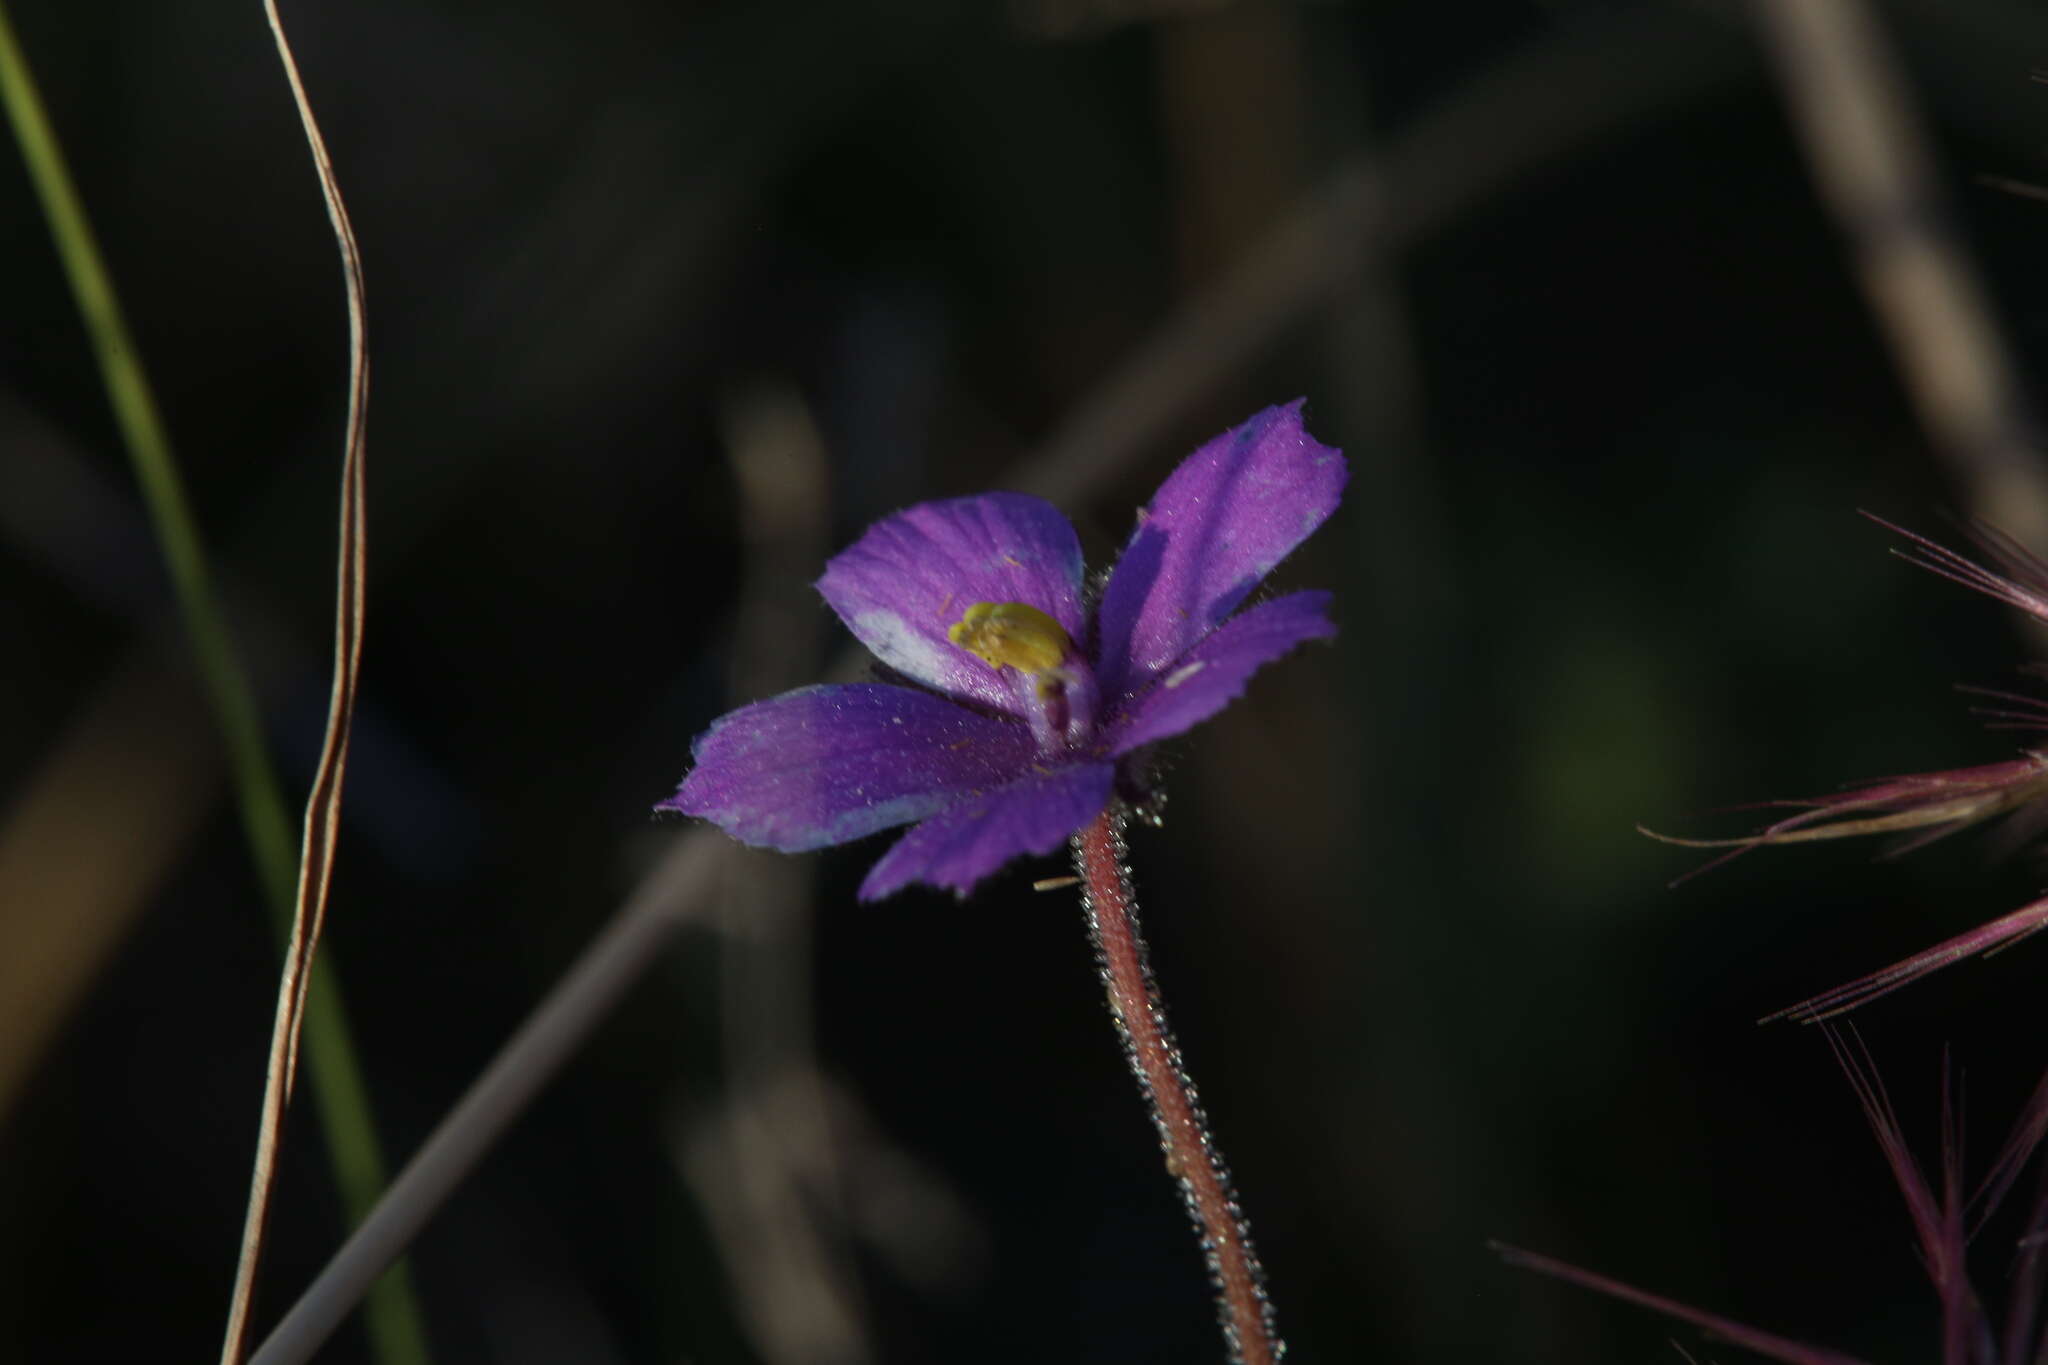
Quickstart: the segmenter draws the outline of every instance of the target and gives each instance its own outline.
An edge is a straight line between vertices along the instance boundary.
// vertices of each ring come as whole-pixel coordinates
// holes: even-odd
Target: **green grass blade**
[[[33,182],[101,369],[110,402],[168,566],[178,607],[223,736],[243,826],[278,932],[289,933],[297,874],[295,839],[280,785],[263,740],[260,712],[218,607],[202,545],[160,416],[101,256],[4,5],[0,0],[0,98]],[[373,1206],[387,1179],[333,969],[326,959],[315,959],[304,1017],[308,1070],[342,1202],[351,1226]],[[420,1310],[401,1262],[388,1273],[368,1299],[368,1327],[382,1365],[425,1365],[428,1355]]]

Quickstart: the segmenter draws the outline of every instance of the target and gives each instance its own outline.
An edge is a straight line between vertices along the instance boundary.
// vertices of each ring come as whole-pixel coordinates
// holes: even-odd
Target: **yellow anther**
[[[1045,612],[1021,602],[985,603],[970,605],[959,621],[948,628],[948,640],[997,668],[1007,665],[1027,674],[1045,673],[1059,666],[1072,651],[1072,641],[1062,626]]]

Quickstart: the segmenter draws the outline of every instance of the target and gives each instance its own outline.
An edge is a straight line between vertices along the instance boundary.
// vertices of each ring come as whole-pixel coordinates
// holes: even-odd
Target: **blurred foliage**
[[[1101,563],[1156,479],[1196,440],[1295,393],[1359,471],[1350,504],[1282,578],[1337,588],[1343,639],[1263,676],[1244,705],[1176,748],[1166,829],[1133,839],[1161,976],[1303,1360],[1638,1360],[1665,1349],[1666,1324],[1495,1264],[1486,1237],[1543,1249],[1794,1335],[1893,1359],[1933,1322],[1893,1191],[1818,1038],[1749,1021],[2034,895],[2038,867],[1969,835],[1895,863],[1853,846],[1755,855],[1673,892],[1688,855],[1642,842],[1633,825],[1719,833],[1730,804],[2005,755],[2014,738],[1979,732],[1951,683],[2007,684],[2028,647],[1999,608],[1898,565],[1858,506],[1929,531],[1960,497],[1919,436],[1755,58],[1731,16],[1615,4],[852,3],[296,5],[295,35],[367,253],[373,356],[368,683],[331,929],[388,1150],[409,1152],[675,830],[647,815],[686,766],[689,739],[723,709],[746,546],[719,415],[760,383],[800,393],[828,456],[834,545],[892,506],[1001,481],[1171,319],[1353,159],[1405,147],[1384,211],[1395,219],[1461,172],[1484,182],[1397,254],[1350,265],[1252,362],[1173,401],[1171,428],[1076,518]],[[272,984],[272,945],[188,688],[157,644],[169,606],[86,347],[19,165],[0,162],[0,841],[90,725],[126,721],[68,828],[0,861],[0,954],[76,981],[44,1029],[0,1024],[21,1065],[0,1126],[0,1337],[28,1360],[191,1356],[211,1348],[230,1277]],[[967,906],[924,894],[855,907],[861,848],[808,859],[818,913],[804,952],[819,1063],[873,1149],[848,1195],[942,1191],[981,1249],[942,1275],[867,1235],[842,1234],[877,1361],[1211,1359],[1216,1350],[1197,1259],[1105,1021],[1077,913],[1017,872]],[[343,322],[325,222],[255,6],[134,3],[22,6],[17,18],[184,457],[291,780],[303,789],[323,706]],[[414,1262],[441,1361],[760,1361],[678,1147],[726,1098],[719,937],[690,937],[427,1230]],[[1960,217],[2029,374],[2044,358],[2048,209],[1973,178],[2043,179],[2045,21],[2017,4],[1889,8],[1942,147]],[[1953,1044],[1975,1132],[1996,1135],[2032,1079],[2038,946],[1953,970],[1860,1017],[1912,1133],[1931,1144],[1937,1057]],[[339,1221],[311,1124],[293,1129],[262,1321],[336,1244]],[[1589,52],[1681,97],[1606,106]],[[1585,128],[1537,169],[1512,135],[1547,121]],[[838,644],[817,606],[799,649]]]

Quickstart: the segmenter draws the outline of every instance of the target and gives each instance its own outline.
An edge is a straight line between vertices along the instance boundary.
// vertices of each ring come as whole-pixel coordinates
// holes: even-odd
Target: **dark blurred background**
[[[1762,853],[1669,891],[1697,857],[1634,832],[1740,833],[1734,804],[2009,755],[1951,685],[2010,685],[2029,648],[2005,610],[1901,565],[1858,507],[1931,531],[1969,499],[1916,425],[1741,10],[1589,1],[1263,5],[1154,0],[358,3],[286,7],[367,256],[373,360],[367,685],[329,933],[387,1154],[401,1161],[684,826],[649,814],[687,767],[689,739],[729,705],[816,676],[845,639],[805,582],[872,518],[911,501],[1007,484],[1061,490],[1098,564],[1162,474],[1200,439],[1296,394],[1356,471],[1346,506],[1278,580],[1336,589],[1342,638],[1261,675],[1247,700],[1175,748],[1165,828],[1132,837],[1159,973],[1303,1361],[1648,1361],[1699,1334],[1497,1263],[1489,1237],[1552,1253],[1795,1336],[1894,1361],[1932,1353],[1934,1315],[1894,1188],[1818,1035],[1753,1020],[2030,899],[2040,867],[1973,833],[1893,863],[1867,844]],[[1058,861],[1011,869],[965,904],[921,891],[865,907],[851,893],[883,842],[752,867],[773,932],[754,932],[745,895],[689,932],[430,1226],[411,1261],[440,1362],[1114,1362],[1220,1359],[1197,1256],[1111,1033],[1072,896],[1030,890]],[[0,1062],[0,1358],[26,1361],[208,1358],[232,1278],[275,976],[274,941],[90,350],[12,145],[0,175]],[[257,3],[22,4],[13,7],[161,398],[295,798],[305,790],[325,703],[345,329],[329,232]],[[2048,181],[2048,22],[2033,7],[1973,0],[1887,7],[1964,233],[2026,374],[2048,359],[2048,206],[1984,180]],[[2038,945],[1952,970],[1857,1017],[1913,1138],[1931,1158],[1943,1049],[1966,1077],[1967,1153],[1980,1170],[2040,1067]],[[292,1126],[258,1330],[274,1320],[343,1234],[317,1124],[303,1101]],[[322,1359],[370,1358],[354,1322]]]

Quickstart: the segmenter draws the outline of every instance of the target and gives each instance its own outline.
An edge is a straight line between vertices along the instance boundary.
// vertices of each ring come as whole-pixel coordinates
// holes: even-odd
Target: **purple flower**
[[[1158,490],[1095,601],[1090,598],[1075,530],[1053,506],[1010,492],[921,504],[880,521],[829,563],[817,588],[849,630],[905,682],[811,686],[724,715],[693,746],[695,766],[663,808],[706,818],[745,843],[795,852],[843,843],[898,825],[913,825],[874,866],[859,889],[862,900],[880,899],[916,880],[964,893],[1013,857],[1051,852],[1137,781],[1143,747],[1190,729],[1239,696],[1252,672],[1307,640],[1333,636],[1325,592],[1296,592],[1238,611],[1270,571],[1332,513],[1348,475],[1342,455],[1307,435],[1296,403],[1266,410],[1191,454]]]

